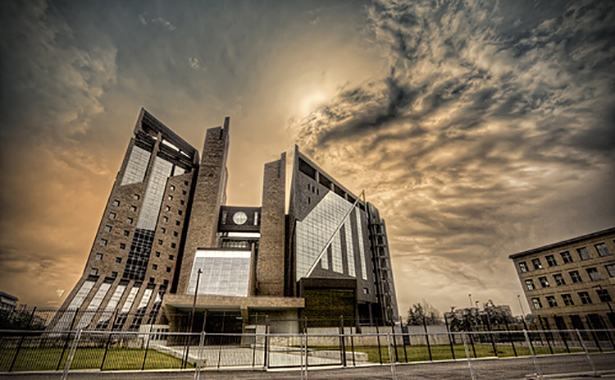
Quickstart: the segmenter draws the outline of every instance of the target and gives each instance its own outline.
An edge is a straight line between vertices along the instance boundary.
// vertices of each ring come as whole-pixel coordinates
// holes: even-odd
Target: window
[[[120,263],[122,262],[122,258],[120,257],[116,257],[115,259],[115,263]]]
[[[167,223],[169,219],[167,218],[169,217],[164,216],[163,218],[163,222],[166,223]]]
[[[542,287],[545,288],[550,287],[550,285],[547,279],[547,277],[539,277],[539,281]]]
[[[169,260],[174,260],[174,255],[169,255]]]
[[[159,239],[158,240],[158,245],[162,245],[163,244],[163,240]]]
[[[556,285],[559,286],[566,285],[565,281],[562,275],[563,274],[555,274],[553,275]]]
[[[130,207],[130,211],[132,212],[136,212],[137,211],[137,207],[133,205],[133,206]]]
[[[99,253],[98,253],[95,255],[95,259],[98,260],[102,260],[103,258],[103,254]]]
[[[180,200],[180,204],[183,205],[185,204],[185,201],[184,200]]]
[[[570,294],[563,294],[561,295],[565,305],[568,306],[573,306],[574,304],[574,303]]]
[[[97,268],[93,268],[91,269],[89,274],[92,275],[98,275],[98,270]]]
[[[123,233],[124,236],[129,236],[130,232],[128,230],[124,230]]]
[[[162,254],[158,251],[156,251],[155,254],[156,257],[160,257],[161,255]]]
[[[552,255],[548,255],[547,257],[546,255],[546,260],[549,267],[552,267],[557,265],[557,262],[554,256]]]
[[[120,243],[120,249],[122,249],[122,250],[126,248],[126,244],[124,243]]]
[[[539,269],[543,269],[543,267],[539,258],[534,258],[536,259],[532,259],[532,263],[534,267],[534,269],[538,270]]]
[[[591,256],[587,248],[585,247],[580,247],[582,248],[577,248],[577,251],[581,260],[587,260],[591,259]]]
[[[111,226],[107,225],[106,225],[104,229],[105,232],[111,232],[112,228]]]
[[[170,273],[171,271],[171,267],[166,267],[166,272]]]
[[[114,271],[111,273],[111,277],[113,278],[117,278],[118,274],[118,272]]]
[[[583,282],[578,271],[571,271],[573,272],[569,272],[569,274],[573,283],[579,283]]]
[[[106,246],[108,242],[109,241],[105,239],[101,239],[100,241],[100,245],[102,246]]]
[[[589,276],[592,281],[597,281],[602,279],[601,275],[600,274],[597,270],[597,268],[587,268],[586,270]]]
[[[175,190],[175,186],[174,185],[170,185],[170,190],[173,191]]]
[[[182,210],[178,210],[178,215],[182,215],[183,213],[183,211]]]
[[[112,206],[117,207],[120,205],[120,201],[116,199],[116,201],[115,199],[112,203]]]
[[[615,264],[610,264],[612,265],[606,265],[605,268],[609,274],[610,277],[615,277]]]
[[[165,205],[165,211],[170,211],[171,209],[171,207],[167,205],[166,207]]]
[[[528,272],[528,268],[526,262],[520,262],[519,264],[519,268],[521,272],[526,273],[524,272]]]
[[[581,303],[584,304],[592,304],[592,301],[588,292],[579,292],[578,294],[581,300]]]
[[[608,291],[609,290],[603,289],[598,289],[600,290],[596,290],[598,296],[601,302],[607,302],[607,303],[612,301],[612,299]]]
[[[162,227],[161,229],[160,227],[160,232],[164,234],[165,232],[166,234],[166,228]]]
[[[126,222],[128,223],[126,224],[133,224],[133,220],[134,222],[133,218],[127,218]]]
[[[115,219],[117,215],[115,214],[117,213],[111,212],[110,211],[108,218],[112,220]]]
[[[176,243],[171,243],[171,248],[176,248]]]
[[[567,251],[560,253],[562,260],[564,264],[570,263],[574,262],[573,261],[571,254]]]
[[[549,307],[557,307],[558,305],[556,300],[554,296],[547,296],[546,299],[549,305]]]
[[[526,282],[525,283],[528,290],[534,290],[535,288],[533,280],[529,279],[524,281]]]
[[[166,287],[169,283],[169,280],[164,280],[163,283]]]
[[[363,288],[363,293],[365,294],[369,294],[369,288]]]
[[[176,222],[176,226],[180,226],[181,223],[178,219]]]
[[[169,201],[172,201],[173,200],[173,196],[169,195],[168,198]]]
[[[133,197],[134,200],[139,200],[140,198],[141,197],[137,194],[134,194]]]
[[[606,256],[611,254],[610,250],[609,249],[606,245],[605,243],[600,243],[595,245],[596,251],[597,251],[599,256]]]
[[[184,185],[188,186],[188,181],[184,181]]]
[[[186,195],[187,194],[186,190],[182,190],[182,195]]]
[[[540,309],[542,308],[542,304],[539,298],[532,298],[532,302],[535,309]]]
[[[153,263],[152,268],[153,270],[157,270],[158,269],[158,265],[154,264]]]
[[[174,231],[173,234],[174,237],[178,237],[178,232],[176,231]]]

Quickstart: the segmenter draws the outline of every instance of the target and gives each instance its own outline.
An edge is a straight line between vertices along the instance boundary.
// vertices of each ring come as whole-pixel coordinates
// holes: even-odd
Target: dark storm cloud
[[[368,192],[368,196],[387,211],[394,254],[398,256],[397,288],[431,285],[433,297],[443,296],[436,303],[454,302],[453,296],[469,292],[513,302],[519,288],[507,255],[524,249],[615,225],[615,201],[602,190],[611,187],[615,158],[615,6],[609,1],[572,2],[564,7],[560,3],[456,1],[415,1],[399,2],[377,1],[369,7],[370,22],[381,43],[387,44],[389,67],[382,78],[341,92],[337,98],[294,126],[299,131],[298,142],[318,160],[324,161]],[[420,301],[426,294],[404,295],[401,304]],[[449,270],[451,275],[441,282],[439,276]],[[447,296],[438,293],[444,288],[451,294]],[[463,270],[451,270],[456,262]],[[584,207],[569,206],[583,201]]]

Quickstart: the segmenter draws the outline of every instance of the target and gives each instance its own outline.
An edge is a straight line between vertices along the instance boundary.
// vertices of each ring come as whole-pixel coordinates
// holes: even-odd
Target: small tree
[[[430,304],[423,300],[422,303],[414,304],[409,308],[408,312],[407,325],[421,325],[421,327],[425,321],[425,325],[439,325],[443,324],[442,316],[440,312]]]

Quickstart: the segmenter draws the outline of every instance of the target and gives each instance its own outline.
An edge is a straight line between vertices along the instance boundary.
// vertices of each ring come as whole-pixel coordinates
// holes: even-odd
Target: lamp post
[[[190,333],[192,333],[196,306],[196,305],[199,283],[202,272],[201,268],[199,268],[197,272],[197,277],[195,289],[194,293],[192,309],[190,325]]]
[[[474,307],[474,304],[472,300],[472,295],[470,292],[469,295],[468,294],[470,303],[470,308]]]

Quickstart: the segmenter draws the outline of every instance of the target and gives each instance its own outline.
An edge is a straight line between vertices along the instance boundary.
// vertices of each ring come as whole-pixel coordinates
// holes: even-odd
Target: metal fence
[[[416,363],[443,361],[463,363],[468,376],[474,379],[488,379],[493,373],[493,360],[481,360],[488,358],[519,358],[524,374],[532,373],[539,377],[548,374],[562,372],[563,363],[575,363],[576,372],[597,372],[615,370],[615,330],[552,330],[497,332],[395,333],[357,334],[348,332],[337,334],[287,334],[233,334],[153,332],[57,331],[26,331],[4,330],[0,332],[0,372],[47,371],[62,372],[65,377],[73,370],[112,370],[143,371],[159,369],[173,369],[181,371],[194,371],[196,378],[203,370],[224,368],[247,369],[278,369],[283,368],[300,370],[301,376],[316,367],[348,368],[386,365],[392,378],[397,378],[397,373]]]

